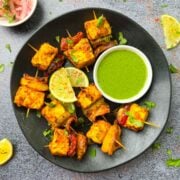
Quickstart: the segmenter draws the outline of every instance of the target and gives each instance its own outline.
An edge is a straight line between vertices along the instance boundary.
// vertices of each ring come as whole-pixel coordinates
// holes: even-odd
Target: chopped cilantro
[[[56,105],[55,104],[51,102],[49,103],[45,102],[45,104],[51,108],[54,108]]]
[[[68,38],[66,40],[67,44],[72,45],[74,44],[74,41],[72,39]]]
[[[60,42],[60,36],[56,36],[55,38],[58,43]]]
[[[96,25],[98,28],[102,26],[104,21],[104,16],[102,14],[97,20],[97,24]]]
[[[78,123],[81,124],[83,124],[85,120],[84,119],[83,117],[79,117],[78,119]]]
[[[167,152],[168,157],[171,158],[172,158],[172,150],[168,149]]]
[[[70,56],[73,62],[74,61],[76,64],[79,60],[78,59],[74,54],[74,52],[76,51],[72,50]]]
[[[166,160],[166,165],[169,167],[180,167],[180,158],[176,158],[178,159],[170,159]]]
[[[0,64],[0,73],[3,72],[4,72],[5,66],[4,64]]]
[[[5,47],[10,53],[12,52],[10,44],[6,44]]]
[[[143,103],[143,107],[144,106],[148,109],[150,110],[151,109],[156,107],[156,103],[152,101],[144,101]]]
[[[94,148],[90,148],[89,150],[89,154],[92,158],[96,157],[96,149]]]
[[[72,114],[75,113],[75,105],[72,103],[65,103],[62,105],[66,108],[64,109],[67,109],[68,112]]]
[[[163,4],[162,3],[161,8],[165,8],[168,7],[168,4]]]
[[[36,111],[36,116],[39,118],[41,118],[41,114],[40,111]]]
[[[124,45],[127,44],[127,39],[125,38],[124,37],[122,32],[119,32],[119,38],[118,36],[119,43],[120,45]]]
[[[166,129],[166,133],[168,134],[172,134],[173,132],[173,127],[169,127],[167,128]]]
[[[43,136],[45,137],[52,138],[53,134],[53,130],[51,129],[47,129],[43,131]]]
[[[162,145],[158,142],[156,142],[152,145],[152,149],[155,150],[159,150],[161,146]]]
[[[174,66],[175,65],[170,64],[169,67],[170,74],[171,72],[172,74],[175,73],[179,73],[180,71],[179,69]]]

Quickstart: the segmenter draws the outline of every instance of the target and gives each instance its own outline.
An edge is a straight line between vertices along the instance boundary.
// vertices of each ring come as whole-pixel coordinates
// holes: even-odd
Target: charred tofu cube
[[[48,90],[48,86],[47,82],[48,84],[48,79],[44,77],[40,78],[41,77],[33,77],[27,74],[23,74],[25,75],[21,78],[20,84],[23,86],[25,86],[34,90],[39,91],[46,91]]]
[[[49,146],[48,146],[50,151],[52,155],[63,156],[67,156],[67,154],[69,150],[69,136],[67,130],[63,129],[59,129],[57,128],[54,130],[54,134],[52,140],[49,144]]]
[[[84,25],[88,39],[91,41],[98,39],[102,37],[107,36],[111,34],[111,29],[110,25],[104,16],[103,15],[101,16],[97,19],[91,20],[85,22]]]
[[[94,84],[90,84],[87,88],[82,89],[79,93],[77,97],[78,101],[77,102],[79,106],[83,109],[85,109],[89,107],[99,99],[103,96],[101,94]]]
[[[43,43],[45,44],[42,44],[40,48],[33,57],[31,61],[33,66],[37,67],[40,70],[47,70],[47,69],[57,54],[58,52],[58,48],[56,48],[51,45],[47,43]]]
[[[88,108],[84,110],[83,111],[84,115],[92,122],[95,122],[97,118],[97,117],[102,116],[103,116],[108,113],[110,112],[110,108],[108,104],[104,101],[104,98],[102,98],[98,100]]]
[[[71,49],[69,49],[66,51],[64,53],[70,61],[74,66],[80,69],[85,67],[86,66],[90,65],[95,61],[95,57],[93,53],[93,51],[87,38],[83,38]]]
[[[44,102],[45,93],[43,92],[39,92],[25,86],[20,86],[17,91],[15,96],[14,103],[16,103],[18,107],[22,106],[30,109],[39,109],[43,106]]]
[[[53,100],[45,106],[42,110],[41,113],[43,117],[47,120],[49,124],[51,124],[53,128],[63,126],[67,121],[70,116],[70,113],[67,111],[65,109],[60,102],[56,100]]]
[[[100,120],[96,122],[92,124],[92,125],[86,135],[89,139],[92,139],[95,143],[102,144],[103,141],[108,131],[111,126],[112,125],[108,122],[101,120]]]
[[[109,154],[107,155],[111,155],[119,148],[120,148],[118,141],[119,143],[120,141],[121,130],[119,126],[120,125],[114,124],[113,126],[112,124],[108,131],[103,141],[103,143],[101,149],[103,152]]]
[[[81,133],[78,133],[77,136],[77,159],[80,160],[82,159],[86,152],[88,143],[87,138],[86,136]]]

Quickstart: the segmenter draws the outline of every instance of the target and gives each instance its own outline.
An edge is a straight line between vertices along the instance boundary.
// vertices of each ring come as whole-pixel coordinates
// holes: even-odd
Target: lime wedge
[[[68,70],[67,71],[69,79],[71,83],[72,87],[87,87],[89,86],[89,82],[88,78],[85,73],[81,70],[74,67],[68,67],[64,69]]]
[[[74,91],[71,85],[71,83],[68,77],[68,74],[65,68],[60,68],[51,75],[49,83],[49,89],[51,94],[57,99],[62,102],[68,103],[75,102],[77,99],[75,95]]]
[[[161,25],[162,23],[164,33],[165,39],[166,48],[169,49],[176,47],[179,44],[180,40],[180,24],[177,19],[176,19],[173,17],[169,15],[166,14],[161,16]]]
[[[5,138],[1,140],[0,143],[0,165],[2,165],[6,163],[11,158],[13,154],[13,148],[12,143],[7,139]]]

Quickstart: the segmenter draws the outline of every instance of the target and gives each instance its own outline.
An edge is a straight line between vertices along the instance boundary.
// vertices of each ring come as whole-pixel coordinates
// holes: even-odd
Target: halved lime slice
[[[64,68],[67,70],[68,76],[70,80],[72,87],[88,87],[89,85],[89,81],[87,75],[81,70],[74,67],[66,67],[68,68]]]
[[[162,23],[165,38],[166,48],[169,49],[176,47],[179,44],[180,40],[180,24],[177,19],[176,19],[173,17],[169,15],[166,14],[161,16],[161,25]]]
[[[68,103],[75,102],[77,99],[75,95],[74,91],[71,85],[71,83],[68,77],[68,74],[65,68],[60,68],[51,75],[49,83],[49,89],[51,94],[57,99],[62,102]]]
[[[1,140],[0,143],[0,165],[3,165],[4,164],[12,157],[13,153],[13,148],[12,143],[7,139],[5,138]]]

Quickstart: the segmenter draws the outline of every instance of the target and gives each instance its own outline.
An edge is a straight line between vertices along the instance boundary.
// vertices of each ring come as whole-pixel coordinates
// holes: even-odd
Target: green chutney
[[[97,80],[99,85],[104,92],[111,97],[117,99],[127,99],[132,97],[136,95],[140,92],[144,85],[146,81],[147,77],[147,68],[142,58],[135,53],[131,51],[125,50],[117,50],[110,53],[104,57],[102,61],[101,61],[97,70]]]

